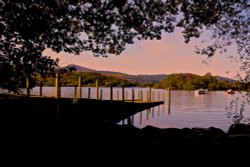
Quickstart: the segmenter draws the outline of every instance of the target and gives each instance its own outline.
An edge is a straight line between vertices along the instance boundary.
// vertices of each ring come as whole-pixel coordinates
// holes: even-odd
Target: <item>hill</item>
[[[225,77],[218,76],[214,76],[220,81],[227,81],[231,83],[235,83],[236,81],[236,80]]]
[[[163,74],[147,75],[132,75],[119,72],[109,71],[100,71],[88,68],[73,64],[71,64],[61,68],[65,68],[74,67],[77,73],[78,72],[92,72],[101,73],[103,75],[110,76],[122,79],[125,79],[129,81],[129,82],[136,83],[142,83],[151,82],[155,83],[160,81],[161,80],[165,79],[167,75]]]
[[[61,68],[73,68],[71,67],[75,68],[76,72],[96,72],[96,70],[91,69],[77,65],[73,64],[70,64],[64,67]]]
[[[147,75],[131,75],[123,73],[118,72],[106,71],[96,71],[104,75],[106,75],[128,80],[129,82],[136,83],[142,83],[151,82],[155,83],[160,81],[166,78],[168,76],[164,74]]]
[[[162,80],[167,79],[165,78],[169,76],[167,74],[163,74],[141,75],[132,75],[119,72],[109,71],[100,71],[88,68],[73,64],[71,64],[64,67],[62,68],[73,67],[76,69],[76,72],[93,72],[100,73],[103,75],[110,76],[122,79],[125,79],[129,81],[129,82],[136,83],[144,83],[149,82],[156,83]],[[220,81],[236,82],[237,81],[226,77],[218,76],[215,77]],[[199,75],[187,73],[183,73],[184,75],[197,76]]]

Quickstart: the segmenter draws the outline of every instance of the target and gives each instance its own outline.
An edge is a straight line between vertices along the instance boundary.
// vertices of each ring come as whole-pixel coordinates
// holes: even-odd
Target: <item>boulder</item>
[[[232,124],[229,128],[228,132],[230,135],[239,134],[250,135],[250,124],[246,124],[240,123],[238,124]]]

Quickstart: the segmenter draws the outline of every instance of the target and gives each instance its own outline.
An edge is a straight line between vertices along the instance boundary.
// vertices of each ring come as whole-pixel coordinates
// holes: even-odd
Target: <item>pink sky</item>
[[[60,60],[60,66],[64,66],[70,64],[74,64],[93,69],[97,70],[112,71],[120,72],[130,74],[160,74],[183,73],[192,73],[200,75],[203,75],[210,71],[214,75],[218,75],[228,77],[233,77],[236,75],[239,65],[230,61],[225,55],[220,55],[218,54],[213,57],[212,62],[207,65],[202,63],[203,60],[206,60],[206,57],[195,54],[195,45],[200,44],[200,39],[192,39],[190,43],[185,44],[183,38],[178,30],[176,33],[168,34],[163,36],[162,40],[146,41],[139,41],[132,45],[128,45],[125,50],[120,56],[112,55],[107,58],[99,57],[95,57],[89,52],[84,52],[79,55],[75,55],[69,54],[63,52],[59,54],[54,53],[49,50],[45,51],[45,54],[53,57],[54,58],[58,57]]]

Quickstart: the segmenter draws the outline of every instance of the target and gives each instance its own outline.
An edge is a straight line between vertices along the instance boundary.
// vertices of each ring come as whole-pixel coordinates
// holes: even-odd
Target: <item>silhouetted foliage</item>
[[[135,40],[160,39],[163,32],[170,33],[174,32],[176,27],[181,28],[185,42],[189,42],[192,37],[198,38],[205,29],[211,31],[214,42],[205,49],[198,49],[197,53],[213,56],[217,50],[226,51],[222,49],[236,42],[241,61],[245,60],[243,68],[246,71],[250,70],[248,60],[250,51],[249,46],[250,37],[249,28],[250,18],[249,5],[247,0],[232,1],[224,0],[205,1],[189,0],[106,0],[100,1],[86,0],[6,0],[0,2],[0,58],[1,62],[0,67],[1,81],[0,86],[16,92],[18,83],[26,77],[30,77],[39,73],[43,76],[53,73],[55,68],[58,64],[58,60],[54,60],[48,56],[43,56],[44,49],[51,49],[56,52],[62,51],[74,54],[78,54],[82,51],[91,51],[96,56],[107,56],[110,54],[120,54],[125,48],[127,44],[133,44]]]
[[[247,85],[238,81],[239,82],[219,81],[214,75],[213,77],[211,73],[208,73],[203,76],[200,76],[192,74],[172,74],[166,77],[167,78],[154,85],[155,88],[161,88],[166,89],[170,87],[173,90],[190,90],[188,91],[199,89],[201,88],[211,90],[226,90],[230,89],[237,90],[248,90],[249,88],[249,84]]]
[[[86,86],[93,87],[96,85],[96,80],[100,81],[99,82],[99,86],[103,86],[108,87],[112,85],[112,86],[116,87],[120,87],[124,86],[125,87],[136,86],[136,85],[124,79],[117,78],[110,76],[103,75],[99,73],[79,72],[80,73],[72,72],[68,72],[70,71],[63,73],[61,73],[59,84],[60,82],[60,86],[77,86],[78,84],[78,79],[81,75],[82,83],[81,81],[82,86]],[[44,86],[54,86],[55,84],[55,78],[53,77],[49,77],[43,78],[39,76],[37,76],[36,81],[37,85],[42,82]]]

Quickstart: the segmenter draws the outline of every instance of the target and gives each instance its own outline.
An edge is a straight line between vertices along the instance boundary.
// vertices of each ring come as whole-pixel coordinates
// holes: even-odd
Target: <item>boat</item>
[[[208,90],[206,89],[197,89],[199,90],[195,90],[196,94],[207,94]]]
[[[225,91],[226,94],[234,94],[235,92],[235,91],[231,89],[227,89],[229,90]]]

